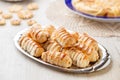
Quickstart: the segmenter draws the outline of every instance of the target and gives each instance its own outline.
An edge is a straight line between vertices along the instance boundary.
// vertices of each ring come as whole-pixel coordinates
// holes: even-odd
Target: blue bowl
[[[91,19],[99,21],[110,22],[120,22],[120,17],[109,17],[111,18],[104,16],[95,16],[82,12],[79,11],[74,8],[72,4],[72,0],[65,0],[65,5],[73,12],[81,16]]]

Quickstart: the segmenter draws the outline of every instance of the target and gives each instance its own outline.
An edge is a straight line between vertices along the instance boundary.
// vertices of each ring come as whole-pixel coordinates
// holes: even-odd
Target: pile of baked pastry
[[[88,14],[96,16],[111,17],[120,17],[120,1],[118,0],[72,0],[72,3],[75,8],[80,11]]]
[[[89,63],[98,61],[100,56],[99,55],[99,49],[97,41],[92,38],[87,34],[86,33],[80,34],[79,34],[76,32],[71,32],[67,31],[64,27],[61,27],[57,29],[53,26],[51,25],[47,26],[44,28],[40,27],[42,26],[38,24],[35,24],[23,34],[22,35],[18,41],[21,48],[28,52],[29,54],[37,58],[39,58],[46,62],[59,66],[66,68],[68,68],[74,65],[75,66],[80,68],[84,68],[92,65]]]

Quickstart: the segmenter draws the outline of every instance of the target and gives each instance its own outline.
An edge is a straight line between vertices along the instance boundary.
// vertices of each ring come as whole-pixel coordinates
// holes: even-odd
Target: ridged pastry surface
[[[62,47],[55,41],[51,41],[47,46],[47,51],[55,52],[58,51],[58,52],[61,51]]]
[[[53,25],[48,25],[47,27],[46,25],[45,31],[47,31],[51,36],[52,34],[56,29]]]
[[[50,63],[53,64],[63,67],[68,68],[66,67],[71,67],[72,65],[72,60],[71,59],[67,54],[59,52],[50,52],[48,51],[43,53],[41,59],[42,57],[42,60]]]
[[[77,40],[73,37],[72,36],[69,32],[67,32],[65,28],[60,28],[54,32],[53,33],[51,37],[51,38],[55,40],[63,47],[71,47],[75,44]]]
[[[89,66],[90,61],[89,60],[87,56],[80,51],[74,48],[69,48],[71,49],[63,49],[63,51],[61,51],[69,55],[71,58],[73,62],[73,64],[77,66],[78,67],[84,68]]]
[[[49,33],[43,29],[41,28],[36,27],[32,27],[30,30],[30,34],[33,39],[34,40],[40,43],[44,43],[46,40],[47,42],[47,40],[49,37]]]
[[[30,53],[30,55],[37,57],[39,57],[43,54],[41,53],[45,51],[44,50],[40,45],[41,44],[39,44],[30,38],[31,37],[26,36],[22,36],[19,41],[20,46],[26,51]]]
[[[85,33],[81,35],[80,36],[78,42],[76,45],[77,49],[78,49],[84,53],[85,54],[89,56],[91,62],[94,62],[98,60],[99,58],[98,50],[99,50],[97,41],[95,40],[87,34]]]

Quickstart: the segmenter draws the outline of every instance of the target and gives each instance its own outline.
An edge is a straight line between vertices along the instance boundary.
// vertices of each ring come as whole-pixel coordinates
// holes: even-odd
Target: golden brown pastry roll
[[[46,51],[48,46],[51,42],[51,40],[48,39],[46,42],[41,44],[42,48],[43,47]]]
[[[71,49],[63,49],[62,52],[68,54],[72,60],[74,65],[77,65],[75,66],[79,67],[83,68],[88,67],[90,62],[88,57],[80,51],[74,48],[69,48]]]
[[[33,40],[34,40],[40,43],[43,43],[47,41],[49,37],[49,33],[46,31],[45,31],[42,29],[38,27],[32,27],[30,30],[30,34]]]
[[[90,62],[94,62],[98,60],[99,58],[98,50],[99,50],[97,41],[90,37],[88,34],[84,33],[85,34],[80,35],[78,42],[76,45],[77,49],[78,49],[84,53],[84,54],[88,55],[88,56],[90,60]]]
[[[72,37],[74,37],[78,42],[79,37],[79,33],[77,32],[73,32],[71,33]]]
[[[19,41],[19,43],[21,47],[22,48],[26,51],[30,53],[30,55],[37,57],[40,57],[44,51],[44,49],[40,46],[41,45],[30,38],[31,37],[26,36],[22,36]]]
[[[52,52],[46,51],[48,52],[43,52],[41,57],[43,61],[48,62],[55,65],[67,68],[70,67],[71,67],[72,63],[72,60],[71,59],[67,54],[59,52]]]
[[[47,47],[47,51],[56,52],[60,52],[62,48],[56,41],[50,41],[50,42]]]
[[[69,32],[68,32],[64,29],[66,28],[59,28],[59,29],[54,31],[51,37],[51,39],[55,40],[56,41],[63,47],[71,47],[78,41],[73,37],[72,36]]]
[[[52,35],[52,33],[56,30],[54,26],[52,25],[47,25],[49,26],[45,26],[47,27],[43,30],[48,31],[49,34]]]

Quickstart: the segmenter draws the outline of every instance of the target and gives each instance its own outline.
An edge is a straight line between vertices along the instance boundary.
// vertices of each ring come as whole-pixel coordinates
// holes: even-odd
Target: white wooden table
[[[18,32],[23,29],[28,27],[25,20],[22,23],[22,25],[17,27],[11,26],[9,20],[8,20],[6,25],[2,27],[1,25],[0,30],[0,80],[120,80],[120,37],[95,37],[98,41],[100,43],[105,46],[112,57],[112,63],[105,69],[98,72],[96,72],[88,74],[76,74],[60,72],[45,66],[41,64],[34,61],[20,53],[15,47],[14,44],[13,39],[17,32]],[[50,21],[46,18],[45,14],[45,10],[46,8],[52,0],[34,0],[34,1],[39,3],[40,9],[37,11],[35,11],[35,17],[34,17],[37,21],[43,25],[52,23],[52,21]],[[6,8],[10,5],[12,5],[12,3],[7,3],[0,1],[0,8],[6,10]],[[32,0],[27,0],[23,3],[24,5],[30,2],[32,2]]]

